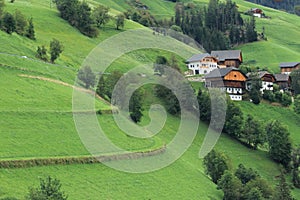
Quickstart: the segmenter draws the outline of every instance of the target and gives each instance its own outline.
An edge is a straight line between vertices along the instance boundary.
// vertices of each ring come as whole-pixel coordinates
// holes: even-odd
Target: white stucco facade
[[[188,63],[188,69],[192,71],[194,76],[195,75],[199,74],[202,75],[207,74],[214,70],[218,68],[217,62],[213,62],[215,61],[211,58],[204,58],[204,59],[197,61]]]

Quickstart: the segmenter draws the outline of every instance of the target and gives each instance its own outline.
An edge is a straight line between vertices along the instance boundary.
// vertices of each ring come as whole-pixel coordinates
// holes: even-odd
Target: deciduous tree
[[[257,149],[258,145],[263,145],[266,139],[265,132],[263,129],[261,122],[253,118],[253,116],[249,115],[248,115],[246,119],[242,133],[242,139],[246,140],[247,144],[255,149]]]
[[[62,190],[61,192],[61,186],[62,186],[59,180],[51,178],[49,175],[48,177],[44,179],[40,179],[40,183],[39,187],[35,188],[31,188],[27,197],[26,198],[26,199],[31,200],[67,200],[68,198]]]
[[[47,50],[45,46],[43,45],[44,46],[39,47],[41,46],[38,46],[36,54],[36,57],[44,61],[48,61]]]
[[[227,103],[226,119],[223,131],[233,137],[238,138],[241,136],[242,129],[243,123],[243,114],[239,106],[229,99],[228,98]]]
[[[85,89],[86,87],[87,89],[94,86],[95,84],[95,79],[96,77],[94,73],[90,67],[89,66],[85,66],[85,67],[79,70],[78,75],[78,79],[82,81],[85,85]]]
[[[294,101],[294,111],[298,114],[300,114],[300,95],[297,95]]]
[[[125,20],[125,16],[122,14],[118,14],[115,19],[116,29],[119,30],[120,28],[124,28]]]
[[[276,161],[282,164],[285,168],[289,168],[291,157],[292,147],[291,142],[289,137],[289,133],[286,127],[285,127],[277,120],[276,120],[269,122],[266,126],[266,130],[267,138],[269,146],[269,153],[271,158]]]
[[[204,159],[203,163],[207,174],[209,175],[214,183],[218,183],[222,176],[225,172],[226,170],[230,169],[231,165],[231,164],[228,157],[224,154],[213,150],[205,156]]]
[[[280,175],[279,178],[279,183],[276,189],[276,192],[274,196],[274,200],[293,200],[293,198],[291,194],[290,188],[287,182],[286,181],[285,176],[283,170],[282,170]]]
[[[15,15],[14,18],[15,16],[16,26],[16,30],[15,30],[17,34],[22,35],[24,35],[26,33],[26,29],[27,25],[28,24],[26,19],[24,15],[18,10],[15,11]]]
[[[246,167],[242,164],[241,163],[238,167],[238,168],[235,173],[235,176],[239,178],[241,180],[242,184],[246,184],[250,181],[255,179],[260,176],[258,174],[258,173],[251,168],[244,168]]]
[[[16,22],[14,16],[7,12],[3,15],[2,24],[2,31],[3,29],[6,33],[11,34],[16,30]]]
[[[240,199],[240,198],[242,194],[242,184],[240,180],[229,171],[227,170],[221,178],[218,183],[218,189],[221,189],[224,193],[224,195],[223,200],[231,200]]]
[[[110,17],[108,13],[109,11],[109,7],[103,6],[104,5],[99,5],[99,6],[95,8],[92,15],[96,22],[97,27],[99,28],[106,24],[110,19]]]
[[[59,57],[63,50],[63,46],[57,39],[53,39],[50,43],[50,56],[51,54],[50,60],[53,64],[58,57]]]

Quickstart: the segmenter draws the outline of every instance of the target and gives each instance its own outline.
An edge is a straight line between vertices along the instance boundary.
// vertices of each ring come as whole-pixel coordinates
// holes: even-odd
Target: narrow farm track
[[[108,105],[112,105],[107,101],[105,100],[96,93],[94,91],[83,88],[74,85],[68,84],[70,83],[65,83],[65,82],[49,78],[39,76],[35,76],[23,74],[20,74],[19,76],[24,78],[28,78],[40,80],[54,83],[68,87],[72,88],[79,91],[84,92],[88,94],[90,94],[94,96],[101,101],[105,102]]]

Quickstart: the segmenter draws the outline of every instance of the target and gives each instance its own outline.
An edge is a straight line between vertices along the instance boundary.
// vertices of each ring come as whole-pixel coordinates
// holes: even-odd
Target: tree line
[[[223,132],[236,139],[250,148],[254,149],[258,149],[259,146],[263,147],[266,143],[269,153],[270,157],[275,161],[283,165],[286,169],[290,168],[292,145],[289,136],[290,134],[285,126],[281,124],[278,120],[271,121],[266,123],[265,125],[260,121],[249,115],[245,117],[239,106],[238,106],[232,101],[228,97],[227,102],[227,107],[225,123],[223,128]],[[210,95],[208,91],[199,89],[198,96],[198,100],[200,111],[200,120],[201,120],[207,123],[211,123],[211,104]]]
[[[202,44],[205,49],[209,52],[212,50],[222,50],[229,49],[230,47],[244,43],[256,41],[258,35],[255,29],[255,21],[254,16],[247,20],[243,20],[239,12],[236,4],[230,0],[224,2],[220,2],[217,0],[210,0],[208,6],[203,8],[198,7],[190,4],[186,5],[180,2],[176,3],[175,10],[175,15],[174,24],[179,27],[180,27],[183,32],[184,33],[194,38],[198,43]]]
[[[280,175],[278,176],[279,182],[275,190],[273,189],[267,181],[260,176],[258,172],[251,168],[246,168],[243,164],[239,164],[237,169],[233,169],[231,161],[228,156],[221,152],[215,151],[217,150],[213,150],[205,156],[203,162],[204,167],[206,173],[217,186],[217,189],[222,190],[224,194],[223,199],[226,200],[240,199],[241,200],[261,200],[266,199],[283,200],[281,199],[289,200],[293,200],[291,193],[290,188],[285,178],[285,172],[282,168]]]
[[[228,49],[235,45],[250,42],[257,41],[258,35],[257,31],[255,29],[255,20],[254,16],[244,21],[243,19],[238,11],[237,5],[230,0],[223,2],[219,2],[219,0],[210,0],[208,7],[199,7],[192,3],[185,3],[178,1],[171,1],[173,2],[177,2],[175,8],[175,16],[170,19],[163,19],[157,20],[147,9],[143,3],[145,9],[141,9],[137,6],[132,6],[132,8],[123,13],[127,18],[142,24],[142,25],[150,27],[158,27],[171,28],[177,31],[183,32],[193,38],[204,47],[207,52],[214,50],[223,50]],[[135,0],[130,1],[130,5],[139,5],[140,1]]]
[[[94,9],[91,8],[86,1],[72,0],[53,0],[57,7],[60,13],[61,18],[62,18],[69,22],[69,24],[75,27],[83,34],[89,37],[97,37],[99,34],[99,29],[109,22],[112,18],[109,14],[109,8],[105,6],[99,5]],[[123,14],[120,14],[115,17],[116,28],[118,29],[124,27],[124,22],[125,18]]]
[[[12,14],[4,10],[5,5],[5,1],[4,0],[0,0],[0,28],[1,30],[7,32],[5,33],[11,34],[14,32],[18,34],[18,35],[25,36],[30,39],[35,40],[35,34],[33,20],[32,18],[27,19],[23,13],[18,10],[17,10]]]

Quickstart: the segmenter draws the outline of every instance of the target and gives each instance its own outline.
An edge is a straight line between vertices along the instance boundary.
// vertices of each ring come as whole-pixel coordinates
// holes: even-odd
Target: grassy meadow
[[[89,155],[76,130],[72,114],[72,88],[67,86],[51,82],[20,76],[22,75],[42,77],[64,82],[73,85],[76,74],[86,56],[101,42],[121,32],[114,29],[113,21],[106,25],[98,38],[92,39],[84,36],[59,17],[58,12],[49,0],[42,1],[36,0],[19,0],[12,4],[7,1],[5,9],[12,12],[16,9],[20,10],[28,17],[33,17],[37,40],[33,41],[14,34],[8,35],[0,31],[0,86],[1,90],[0,101],[0,159],[15,159],[38,158]],[[223,195],[209,179],[204,172],[202,161],[198,156],[200,148],[207,130],[207,125],[200,123],[198,133],[192,145],[184,155],[171,165],[158,171],[142,174],[133,174],[117,171],[102,164],[68,165],[45,166],[20,169],[0,169],[0,198],[13,197],[24,199],[29,187],[36,186],[40,178],[50,175],[61,180],[63,189],[68,195],[70,199],[209,199],[222,199]],[[257,27],[258,31],[265,27],[268,40],[244,45],[236,48],[243,50],[244,61],[259,66],[267,67],[274,72],[278,72],[278,63],[282,61],[293,61],[300,57],[300,46],[298,40],[300,29],[299,17],[267,8],[262,8],[271,19],[257,19]],[[156,136],[148,139],[129,137],[118,128],[111,114],[97,115],[100,124],[110,140],[122,148],[135,151],[153,149],[163,146],[173,139],[177,131],[180,119],[176,117],[168,116],[165,126]],[[226,135],[222,135],[215,148],[220,151],[225,152],[231,159],[235,168],[241,163],[256,170],[274,186],[278,183],[274,176],[279,175],[279,168],[277,164],[270,160],[266,152],[250,150]],[[262,104],[258,106],[245,102],[240,102],[241,108],[245,114],[249,113],[255,115],[260,114],[260,120],[267,121],[273,119],[280,119],[289,129],[294,146],[300,143],[299,130],[299,116],[293,115],[289,109]],[[115,60],[110,67],[109,71],[117,70],[124,72],[142,64],[152,68],[152,64],[158,54],[171,58],[171,51],[152,49],[140,49],[126,54]],[[41,62],[35,58],[36,46],[45,45],[49,48],[49,42],[55,37],[64,44],[64,51],[55,65]],[[150,12],[159,18],[172,17],[175,4],[168,1],[140,0],[149,6]],[[115,14],[125,11],[129,8],[124,0],[88,0],[94,7],[100,3],[111,7],[111,14]],[[241,11],[257,6],[241,0],[236,0]],[[110,106],[104,101],[96,100],[95,109],[109,110]],[[126,21],[124,30],[142,28],[142,26],[131,21]],[[164,42],[186,51],[186,46],[170,39]],[[146,125],[150,122],[147,107],[144,112],[145,116],[140,125]],[[176,55],[181,70],[185,71],[184,58]],[[147,104],[160,102],[148,92]],[[300,191],[295,189],[293,193],[295,198],[300,198]],[[209,0],[195,0],[194,2],[204,5]],[[199,87],[199,83],[193,83],[194,87]],[[283,33],[290,34],[282,38]]]

